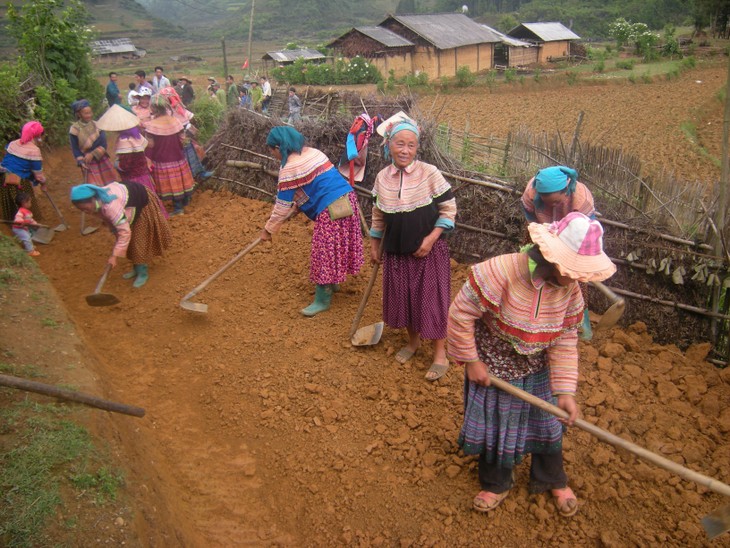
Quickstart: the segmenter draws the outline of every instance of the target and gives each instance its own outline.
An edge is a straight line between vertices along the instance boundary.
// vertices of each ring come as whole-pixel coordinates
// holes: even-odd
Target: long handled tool
[[[52,229],[57,232],[61,232],[67,230],[69,226],[58,207],[56,205],[47,190],[44,189],[43,191],[46,196],[51,204],[56,213],[59,217],[62,223]]]
[[[46,225],[40,224],[27,226],[34,228],[35,230],[32,235],[31,239],[35,242],[43,244],[49,244],[52,240],[55,234],[54,230]],[[8,224],[14,224],[14,221],[0,220],[0,222]]]
[[[85,212],[82,211],[81,215],[80,234],[85,236],[93,233],[98,230],[98,226],[85,226]],[[83,165],[81,167],[84,179],[84,184],[87,184],[88,176],[88,168]]]
[[[574,425],[605,442],[628,451],[635,455],[683,478],[698,484],[722,495],[730,496],[730,486],[712,478],[684,467],[631,442],[598,427],[582,419],[576,419]],[[489,378],[492,385],[547,412],[560,418],[569,418],[567,412],[490,374]],[[712,538],[730,529],[730,504],[703,518],[702,522],[708,535]]]
[[[363,314],[376,280],[380,264],[376,262],[372,268],[371,275],[368,284],[356,314],[353,320],[350,331],[348,336],[353,346],[365,346],[374,345],[378,343],[382,335],[384,327],[384,322],[382,321],[357,329]],[[382,256],[384,233],[379,246],[379,255]]]
[[[606,329],[612,327],[616,324],[623,314],[625,309],[625,300],[614,292],[608,287],[601,282],[591,282],[591,284],[607,297],[612,303],[608,310],[602,315],[596,326],[597,329]]]
[[[217,271],[187,294],[183,298],[180,303],[181,308],[191,311],[203,313],[207,313],[208,309],[208,305],[203,303],[198,303],[190,302],[191,297],[192,298],[208,286],[212,282],[263,241],[259,236],[237,254],[234,258],[229,261]],[[297,214],[298,210],[294,206],[285,218],[283,222],[287,221]]]
[[[212,275],[205,280],[181,299],[180,306],[184,309],[196,312],[207,313],[208,309],[208,305],[203,303],[190,302],[191,299],[232,266],[239,260],[263,241],[259,236],[242,250],[232,259]]]
[[[146,414],[143,408],[111,401],[83,393],[70,390],[47,384],[7,375],[0,375],[0,386],[4,386],[23,390],[42,394],[69,401],[77,402],[97,408],[138,417],[142,417]]]
[[[88,305],[97,307],[104,306],[110,306],[119,303],[120,301],[117,297],[112,294],[106,293],[101,293],[102,288],[112,267],[108,262],[93,294],[86,296],[86,301]]]

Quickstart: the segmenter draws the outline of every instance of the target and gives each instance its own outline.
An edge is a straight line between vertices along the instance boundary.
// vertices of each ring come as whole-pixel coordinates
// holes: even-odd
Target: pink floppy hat
[[[581,282],[602,281],[612,276],[617,268],[603,250],[603,228],[599,222],[591,219],[579,212],[571,212],[559,221],[549,224],[530,223],[528,229],[532,240],[539,248],[544,258],[555,266],[562,275]]]

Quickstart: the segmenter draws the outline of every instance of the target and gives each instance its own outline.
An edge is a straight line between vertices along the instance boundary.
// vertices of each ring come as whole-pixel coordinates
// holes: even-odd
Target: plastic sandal
[[[498,507],[509,494],[509,490],[498,494],[486,491],[480,491],[473,501],[473,506],[474,510],[484,513],[492,511]]]
[[[551,494],[553,495],[555,504],[559,514],[563,517],[570,517],[576,514],[578,507],[578,503],[577,498],[570,487],[566,487],[561,489],[552,489]]]
[[[410,360],[415,354],[417,350],[410,350],[407,346],[402,348],[396,353],[395,358],[396,361],[401,364],[404,364]]]
[[[435,381],[441,378],[448,371],[449,367],[449,363],[442,364],[434,362],[430,367],[426,374],[425,379],[431,381]],[[433,376],[429,376],[429,374],[433,374]]]

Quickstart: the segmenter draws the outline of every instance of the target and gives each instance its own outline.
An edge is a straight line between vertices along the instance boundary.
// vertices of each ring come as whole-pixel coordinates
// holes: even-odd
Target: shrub
[[[630,83],[635,84],[637,83],[637,78],[635,74],[635,73],[632,72],[627,78]]]
[[[681,65],[683,69],[690,69],[695,67],[696,65],[696,58],[693,56],[690,56],[683,58],[681,62]]]
[[[567,71],[566,73],[566,77],[568,85],[574,85],[578,82],[579,76],[577,72],[575,71]]]
[[[633,70],[634,67],[636,63],[636,59],[625,59],[623,60],[617,60],[615,65],[617,69],[629,70]]]
[[[648,71],[645,71],[641,76],[642,82],[645,83],[652,83],[653,79],[651,75],[650,75]]]
[[[496,71],[492,70],[490,70],[486,73],[485,80],[486,85],[490,92],[493,92],[495,87],[496,87],[497,82],[496,81]]]
[[[605,61],[601,59],[593,65],[593,72],[599,73],[603,73],[605,69]]]
[[[476,75],[472,73],[468,66],[459,66],[456,72],[456,85],[459,87],[467,87],[471,86],[475,83],[476,79]]]
[[[540,68],[536,68],[534,72],[534,76],[533,77],[535,82],[540,82],[542,76],[542,72]]]
[[[225,106],[221,105],[219,101],[206,96],[202,96],[194,101],[190,106],[190,110],[195,114],[194,119],[195,124],[199,131],[198,138],[203,143],[207,141],[218,129],[225,112]]]
[[[516,77],[517,72],[515,68],[512,67],[510,68],[505,69],[504,74],[505,82],[510,83],[514,81]]]
[[[357,56],[348,61],[341,58],[336,59],[334,64],[323,64],[309,63],[300,58],[290,65],[276,68],[271,72],[277,81],[293,84],[309,84],[318,85],[376,83],[383,79],[376,67],[363,58]]]

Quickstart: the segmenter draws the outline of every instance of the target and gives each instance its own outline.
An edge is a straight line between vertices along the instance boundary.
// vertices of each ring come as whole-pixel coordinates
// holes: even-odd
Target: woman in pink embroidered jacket
[[[476,265],[449,309],[448,354],[455,363],[465,365],[464,420],[458,442],[465,453],[479,455],[479,475],[481,490],[473,501],[473,507],[480,512],[490,512],[500,505],[513,485],[513,469],[528,452],[531,456],[530,493],[552,492],[559,513],[568,518],[578,510],[576,497],[568,485],[562,457],[562,425],[556,417],[490,385],[489,374],[556,405],[569,414],[568,426],[578,417],[578,407],[575,400],[578,375],[577,329],[582,317],[584,305],[578,281],[602,281],[615,273],[615,266],[603,251],[601,224],[575,211],[554,224],[532,223],[528,226],[533,244],[516,253],[498,256]]]
[[[3,183],[0,189],[0,207],[3,220],[13,220],[17,211],[16,198],[17,194],[22,193],[28,195],[31,200],[30,208],[36,220],[42,220],[34,192],[33,187],[39,184],[44,191],[46,187],[46,180],[42,165],[42,155],[39,147],[44,131],[43,126],[37,121],[30,121],[23,126],[20,138],[9,143],[6,147],[6,154],[0,164],[0,172],[3,176]]]

